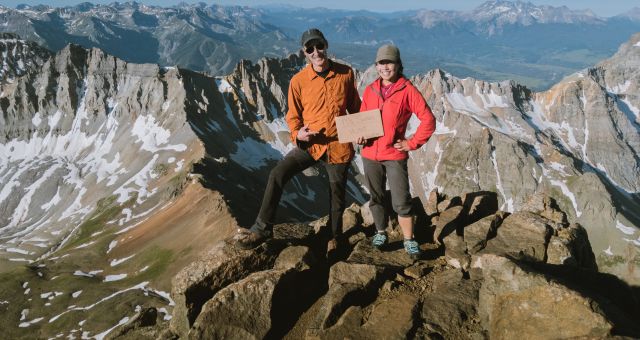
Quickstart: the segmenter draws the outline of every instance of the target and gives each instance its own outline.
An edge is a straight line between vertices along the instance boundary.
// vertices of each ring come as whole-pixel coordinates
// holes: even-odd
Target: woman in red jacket
[[[376,67],[379,77],[365,89],[361,107],[361,111],[381,109],[384,135],[380,137],[367,140],[360,138],[357,143],[363,145],[362,154],[366,182],[371,195],[370,206],[377,232],[372,241],[373,246],[379,249],[387,243],[386,226],[386,219],[383,201],[387,178],[391,194],[393,209],[398,215],[398,221],[403,233],[405,250],[414,259],[420,257],[420,249],[413,236],[413,219],[407,166],[408,152],[422,146],[435,131],[435,118],[421,94],[402,73],[402,64],[398,47],[391,45],[383,45],[376,53]],[[412,114],[416,114],[421,123],[413,136],[407,139],[404,134]]]

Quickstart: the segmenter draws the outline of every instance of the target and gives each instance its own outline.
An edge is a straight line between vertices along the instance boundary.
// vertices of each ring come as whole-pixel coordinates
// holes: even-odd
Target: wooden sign
[[[363,137],[367,139],[382,136],[384,133],[382,124],[381,113],[379,109],[372,110],[366,111],[336,117],[335,119],[338,135],[339,142],[342,143],[355,142],[359,137]]]

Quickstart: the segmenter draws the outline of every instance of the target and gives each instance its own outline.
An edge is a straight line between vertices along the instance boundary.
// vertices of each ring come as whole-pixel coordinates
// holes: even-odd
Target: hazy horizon
[[[268,5],[287,5],[305,8],[313,8],[322,7],[332,9],[357,10],[368,10],[378,12],[387,12],[422,9],[470,11],[487,0],[453,0],[445,2],[430,0],[426,1],[414,0],[396,1],[391,8],[388,1],[370,0],[358,0],[346,2],[339,0],[326,0],[320,3],[316,1],[302,0],[295,1],[289,0],[244,0],[236,1],[228,0],[206,1],[182,0],[139,0],[135,2],[151,5],[167,7],[173,6],[182,2],[191,3],[200,3],[226,5],[237,5],[257,7]],[[635,7],[640,7],[640,2],[633,0],[611,0],[606,2],[599,0],[529,0],[528,2],[538,5],[548,5],[556,7],[566,6],[573,10],[591,9],[596,15],[606,17],[613,16],[627,12]],[[41,4],[56,7],[72,6],[84,2],[90,2],[96,4],[108,4],[116,2],[112,0],[97,0],[93,1],[75,0],[46,1],[40,0],[7,0],[2,2],[3,6],[14,8],[20,4],[33,5]],[[122,3],[127,1],[118,1]]]

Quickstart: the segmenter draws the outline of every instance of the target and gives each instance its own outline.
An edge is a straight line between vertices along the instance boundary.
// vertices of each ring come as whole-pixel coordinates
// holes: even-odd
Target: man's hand
[[[298,132],[297,137],[298,140],[306,142],[309,142],[311,138],[315,136],[319,132],[310,130],[307,123],[307,125],[303,126]]]
[[[394,148],[398,150],[407,152],[410,151],[409,144],[408,146],[408,141],[405,139],[399,139],[393,144]]]

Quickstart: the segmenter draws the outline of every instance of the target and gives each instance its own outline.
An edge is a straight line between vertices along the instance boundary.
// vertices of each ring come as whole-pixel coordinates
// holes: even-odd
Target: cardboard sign
[[[335,121],[337,129],[339,142],[342,143],[355,142],[359,137],[370,138],[378,137],[384,134],[381,117],[381,113],[379,109],[372,110],[336,117]]]

